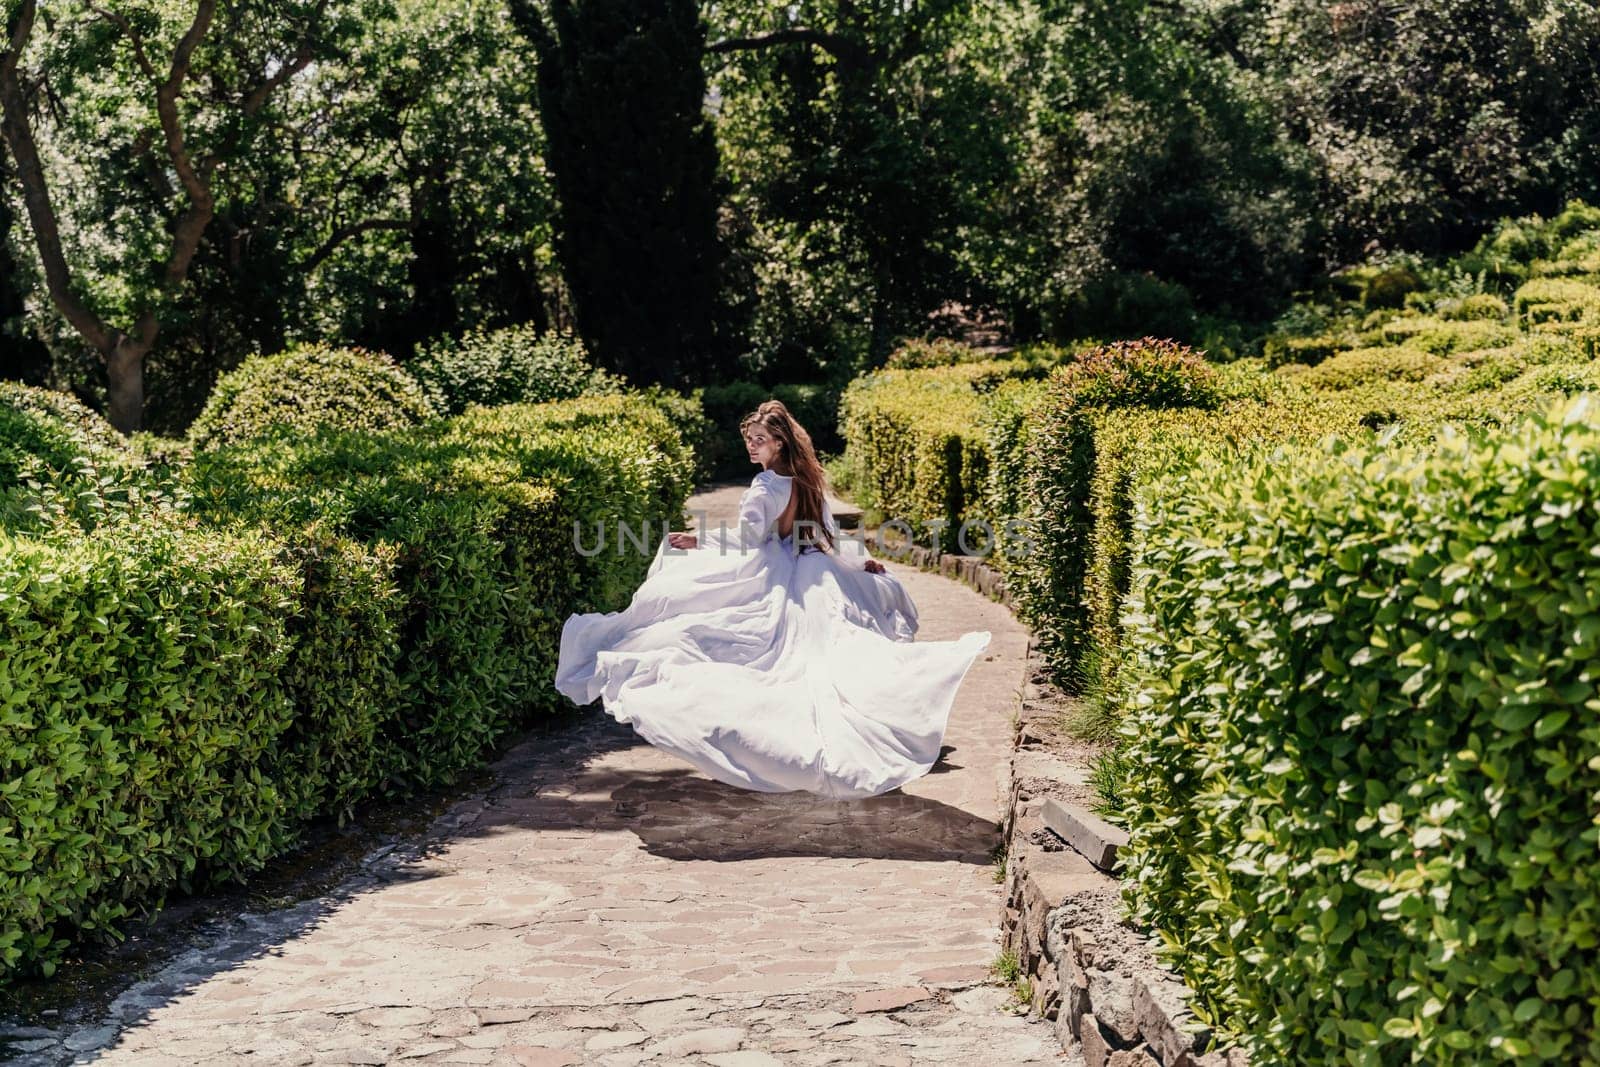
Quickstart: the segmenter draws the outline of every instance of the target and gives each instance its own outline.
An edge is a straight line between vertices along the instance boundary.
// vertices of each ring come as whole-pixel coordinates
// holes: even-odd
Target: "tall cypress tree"
[[[44,344],[28,334],[25,318],[25,294],[22,288],[20,272],[10,250],[9,239],[15,217],[8,203],[0,197],[0,380],[11,380],[33,385],[44,385],[50,371],[50,353]],[[0,181],[10,181],[10,159],[0,148]]]
[[[717,158],[713,131],[705,114],[704,29],[695,0],[512,0],[513,19],[532,43],[538,58],[537,95],[559,207],[556,247],[571,295],[579,330],[601,364],[640,384],[684,385],[712,381],[727,369],[715,332],[720,251],[717,235]]]

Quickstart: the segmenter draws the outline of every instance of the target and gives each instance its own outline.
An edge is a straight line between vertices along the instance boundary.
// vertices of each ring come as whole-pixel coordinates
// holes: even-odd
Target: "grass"
[[[1087,783],[1095,790],[1096,798],[1091,805],[1092,810],[1106,820],[1120,826],[1126,826],[1126,821],[1123,789],[1129,775],[1130,761],[1124,750],[1112,746],[1097,754],[1090,763]]]
[[[1009,951],[1002,951],[991,965],[991,972],[999,979],[1002,984],[1009,987],[1012,997],[1011,1010],[1019,1012],[1031,1010],[1033,991],[1031,981],[1023,976],[1019,962],[1015,954]]]
[[[1006,879],[1007,845],[1003,841],[994,847],[991,854],[992,858],[992,879],[997,884],[1002,884]]]
[[[1070,735],[1082,740],[1105,743],[1115,739],[1123,713],[1113,685],[1106,683],[1109,673],[1102,661],[1107,655],[1096,643],[1090,643],[1082,651],[1074,669],[1078,684],[1078,698],[1069,705],[1064,715],[1063,726]]]

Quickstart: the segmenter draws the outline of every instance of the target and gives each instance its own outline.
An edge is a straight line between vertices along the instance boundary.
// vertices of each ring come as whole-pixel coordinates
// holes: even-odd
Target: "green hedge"
[[[566,706],[552,686],[562,622],[569,613],[622,608],[650,562],[649,551],[582,556],[573,545],[576,522],[592,545],[594,524],[650,523],[653,537],[681,520],[693,462],[689,448],[656,398],[628,395],[475,410],[460,418],[384,433],[272,431],[245,444],[202,451],[182,473],[190,515],[172,506],[121,511],[87,533],[74,525],[52,526],[36,538],[0,533],[0,725],[0,976],[52,969],[72,937],[112,933],[132,910],[157,906],[166,891],[246,874],[292,843],[310,817],[344,815],[367,796],[444,783],[481,762],[490,745],[527,717]]]
[[[609,395],[622,391],[623,380],[594,366],[579,339],[542,333],[530,324],[489,331],[476,330],[457,338],[440,339],[423,346],[405,368],[422,387],[435,411],[456,416],[474,405],[493,406],[515,403],[538,403],[590,395]]]
[[[292,575],[269,540],[249,533],[223,534],[156,524],[128,523],[61,544],[0,537],[0,652],[5,662],[0,696],[0,974],[28,965],[50,972],[71,935],[103,930],[170,889],[257,868],[286,839],[288,806],[270,771],[277,740],[290,725],[294,708],[282,676],[291,649]]]
[[[241,443],[283,427],[309,432],[325,427],[377,431],[409,426],[433,418],[436,412],[415,380],[386,354],[310,343],[272,356],[253,356],[218,381],[206,405],[189,430],[189,440],[200,450]]]
[[[1600,654],[1600,529],[1600,436],[1589,397],[1547,419],[1480,440],[1446,435],[1430,448],[1342,444],[1171,462],[1143,486],[1135,514],[1140,546],[1124,671],[1129,695],[1128,890],[1139,919],[1156,927],[1209,1015],[1245,1035],[1261,1063],[1600,1063],[1600,884],[1593,799],[1600,794],[1600,695],[1593,666]]]
[[[1447,369],[1449,365],[1444,358],[1420,348],[1398,346],[1360,348],[1338,353],[1296,376],[1298,383],[1312,389],[1338,390],[1375,382],[1420,382]]]
[[[1047,350],[1005,358],[905,370],[883,369],[852,381],[840,402],[840,427],[861,490],[856,502],[883,518],[899,518],[912,524],[919,543],[937,543],[942,551],[956,551],[962,520],[1004,521],[986,506],[1002,488],[991,483],[990,434],[999,430],[985,423],[985,410],[1016,398],[1014,382],[1036,382],[1049,373],[1057,358]],[[968,545],[976,549],[984,534],[974,531]],[[936,540],[924,523],[942,523]]]
[[[111,425],[65,393],[0,382],[0,528],[16,533],[58,530],[81,532],[118,514],[164,506],[165,478],[153,474],[151,458],[136,453]]]
[[[378,764],[390,791],[446,783],[477,762],[482,751],[512,726],[561,704],[552,687],[561,620],[570,612],[619,608],[648,567],[648,555],[578,557],[573,547],[573,523],[662,523],[678,519],[689,490],[691,456],[664,414],[644,399],[616,395],[553,404],[480,408],[449,422],[381,435],[326,432],[311,439],[282,434],[198,457],[194,469],[194,505],[213,522],[262,525],[292,540],[315,528],[364,547],[393,553],[387,574],[399,589],[395,671],[399,696],[377,728]]]

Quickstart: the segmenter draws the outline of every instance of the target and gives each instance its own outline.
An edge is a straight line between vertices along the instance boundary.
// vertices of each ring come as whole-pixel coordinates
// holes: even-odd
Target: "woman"
[[[882,794],[926,773],[936,761],[956,689],[992,634],[973,631],[954,641],[916,643],[917,611],[903,587],[856,539],[842,538],[826,501],[827,481],[807,432],[773,399],[741,421],[750,460],[762,466],[741,498],[739,530],[667,534],[629,606],[621,612],[571,615],[563,627],[555,687],[581,706],[601,698],[607,711],[653,744],[684,759],[712,778],[747,789],[769,792],[804,790],[839,799]]]

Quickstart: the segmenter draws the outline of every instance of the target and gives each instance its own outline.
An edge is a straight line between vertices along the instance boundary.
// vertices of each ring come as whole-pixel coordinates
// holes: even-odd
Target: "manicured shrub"
[[[1591,590],[1600,587],[1600,435],[1591,409],[1575,405],[1508,432],[1479,439],[1447,435],[1427,447],[1335,443],[1319,448],[1176,454],[1139,489],[1133,523],[1138,543],[1122,678],[1127,696],[1127,890],[1137,919],[1153,926],[1198,997],[1200,1012],[1241,1035],[1259,1063],[1590,1063],[1600,1060],[1600,961],[1594,929],[1600,862],[1595,853],[1593,797],[1600,793],[1599,619]]]
[[[172,888],[189,888],[256,869],[282,842],[287,831],[286,800],[268,771],[277,740],[291,724],[292,706],[281,677],[291,644],[284,623],[289,616],[292,580],[269,541],[257,535],[201,532],[161,519],[153,523],[127,522],[68,541],[44,542],[0,536],[0,656],[5,664],[0,729],[0,973],[52,969],[74,931],[105,931]]]
[[[1381,329],[1380,334],[1385,344],[1411,347],[1442,356],[1459,351],[1503,347],[1514,343],[1520,335],[1515,328],[1484,320],[1449,321],[1429,316],[1412,316],[1394,320]]]
[[[1085,406],[1101,408],[1130,407],[1215,407],[1219,397],[1215,374],[1189,346],[1145,336],[1142,340],[1118,342],[1092,349],[1063,364],[1054,377],[1064,391]]]
[[[918,543],[937,545],[941,551],[955,551],[961,520],[981,509],[989,469],[988,456],[978,424],[983,400],[972,382],[983,380],[981,363],[910,371],[882,370],[854,381],[841,400],[841,423],[847,447],[872,487],[868,499],[856,501],[882,517],[910,523]]]
[[[1600,232],[1600,206],[1591,205],[1581,200],[1574,199],[1568,202],[1561,213],[1551,220],[1549,229],[1553,236],[1558,239],[1569,239],[1584,233]]]
[[[1397,346],[1362,348],[1341,353],[1312,368],[1297,378],[1298,384],[1315,389],[1338,390],[1375,382],[1419,382],[1448,368],[1447,361],[1423,349]]]
[[[1424,283],[1415,270],[1408,266],[1396,265],[1377,271],[1367,280],[1362,293],[1362,303],[1369,309],[1402,307],[1407,294],[1424,288]]]
[[[692,481],[696,486],[718,477],[714,463],[713,446],[726,449],[726,444],[715,437],[713,423],[707,416],[700,388],[687,393],[656,384],[644,388],[632,390],[630,395],[647,402],[658,410],[676,430],[680,438],[691,446],[694,455]],[[612,395],[602,393],[590,395]]]
[[[948,339],[913,339],[904,342],[888,356],[885,366],[894,369],[917,369],[935,366],[944,366],[968,362],[977,362],[994,358],[994,353],[981,351],[959,341]]]
[[[385,354],[309,344],[272,356],[255,356],[219,380],[204,410],[190,428],[189,439],[200,449],[242,443],[281,426],[310,432],[325,427],[347,430],[383,430],[416,424],[434,416],[434,410],[415,381]]]
[[[461,418],[382,433],[272,427],[243,443],[204,450],[182,473],[188,510],[143,496],[96,525],[46,524],[43,537],[0,536],[0,831],[0,979],[53,967],[70,939],[114,933],[133,911],[159,906],[163,894],[246,874],[291,844],[313,816],[340,816],[377,791],[399,792],[453,780],[512,726],[565,703],[552,688],[561,624],[570,613],[622,608],[651,560],[651,537],[680,522],[692,465],[687,446],[655,399],[603,395],[549,404],[477,408]],[[17,455],[64,464],[85,460],[84,443],[56,416],[0,404],[0,462]],[[573,535],[622,521],[644,534],[642,547],[586,556]],[[146,441],[141,461],[168,450]]]
[[[1028,398],[1025,463],[1018,511],[1038,551],[1003,563],[1021,614],[1033,629],[1040,653],[1060,684],[1081,692],[1093,687],[1093,626],[1104,602],[1114,602],[1122,585],[1119,542],[1126,494],[1143,459],[1139,452],[1171,411],[1204,412],[1223,402],[1220,380],[1190,349],[1172,342],[1147,339],[1102,346],[1060,366],[1050,377],[1042,395]]]
[[[0,530],[40,533],[53,528],[75,532],[98,525],[117,513],[160,505],[160,480],[147,472],[145,459],[129,449],[121,436],[98,416],[63,393],[0,382]]]
[[[1447,301],[1439,307],[1438,314],[1440,318],[1457,321],[1476,321],[1481,320],[1504,321],[1510,314],[1510,307],[1503,298],[1489,293],[1478,293],[1455,300]]]
[[[8,382],[0,382],[0,406],[45,416],[68,426],[87,450],[100,450],[107,453],[119,453],[127,446],[124,438],[108,421],[67,393]]]
[[[1285,365],[1300,364],[1313,366],[1341,351],[1356,347],[1359,343],[1348,334],[1336,333],[1301,337],[1275,335],[1268,337],[1264,344],[1263,353],[1268,366],[1274,368]]]
[[[1025,504],[1027,465],[1033,427],[1038,426],[1037,411],[1048,395],[1048,385],[1043,380],[1018,380],[1006,381],[987,394],[978,415],[978,427],[983,437],[990,461],[985,496],[987,511],[998,522],[1022,514]]]
[[[478,329],[458,338],[440,339],[423,346],[406,367],[440,414],[457,415],[473,405],[494,406],[511,403],[534,403],[619,392],[623,381],[592,364],[580,340],[538,331],[531,323],[487,332]]]
[[[1040,380],[1058,363],[1059,351],[1041,348],[1024,351],[1008,358],[907,370],[884,369],[855,379],[846,390],[839,404],[841,433],[859,482],[856,503],[882,517],[899,518],[913,525],[920,543],[937,543],[942,551],[959,551],[961,522],[970,519],[995,523],[1004,517],[989,514],[985,507],[991,466],[982,417],[988,397],[1015,382]],[[967,546],[977,551],[986,535],[974,527]]]
[[[371,795],[386,778],[385,751],[380,743],[402,701],[399,654],[405,604],[397,584],[398,552],[394,545],[381,542],[369,547],[331,534],[315,521],[301,530],[282,534],[279,559],[293,574],[295,608],[287,623],[291,648],[281,676],[295,708],[293,721],[274,746],[268,767],[282,794],[289,818],[298,824],[326,814],[344,821],[357,803]]]
[[[1569,278],[1537,278],[1527,282],[1515,292],[1513,303],[1516,313],[1529,325],[1554,322],[1600,322],[1600,284]]]
[[[593,523],[663,526],[679,519],[690,486],[691,456],[667,417],[651,401],[629,396],[602,396],[545,404],[476,408],[457,419],[385,434],[325,432],[310,438],[282,433],[200,456],[193,469],[195,507],[213,523],[257,523],[294,543],[313,526],[359,545],[379,559],[373,570],[356,569],[349,582],[398,589],[393,621],[380,613],[356,620],[375,656],[392,628],[399,695],[374,728],[383,789],[394,791],[449,782],[480,761],[484,750],[513,726],[560,704],[552,686],[561,621],[573,611],[616,610],[643,576],[649,553],[578,554],[573,543],[575,521],[591,541]],[[336,639],[351,622],[342,600],[323,608]],[[344,722],[360,721],[378,697],[355,693],[353,711],[335,710]],[[319,646],[317,663],[336,663],[337,650]],[[370,688],[381,690],[387,683],[374,660]]]
[[[1082,404],[1055,378],[1048,393],[1030,411],[1023,505],[1019,512],[1039,550],[1007,568],[1020,613],[1032,630],[1042,657],[1056,682],[1075,692],[1098,696],[1110,686],[1119,638],[1118,610],[1128,588],[1131,497],[1152,470],[1161,467],[1177,447],[1201,440],[1232,450],[1258,442],[1317,435],[1337,429],[1360,434],[1371,402],[1344,404],[1320,402],[1313,396],[1294,392],[1265,402],[1247,397],[1228,401],[1215,409],[1091,408]]]

